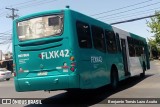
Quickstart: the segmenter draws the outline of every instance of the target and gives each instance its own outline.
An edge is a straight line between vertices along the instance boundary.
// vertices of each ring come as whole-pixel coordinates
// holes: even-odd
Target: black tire
[[[118,72],[116,68],[112,68],[111,73],[111,85],[112,89],[115,89],[113,90],[117,89],[119,81],[118,74]]]
[[[140,74],[140,77],[143,78],[145,77],[146,66],[144,62],[143,64],[143,73]]]
[[[7,78],[6,81],[9,81],[10,79],[11,78]]]

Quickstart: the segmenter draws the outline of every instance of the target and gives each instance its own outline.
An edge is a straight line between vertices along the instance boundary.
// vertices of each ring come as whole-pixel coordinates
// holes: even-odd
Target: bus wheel
[[[112,68],[111,73],[111,85],[112,89],[114,89],[115,90],[118,86],[119,79],[118,78],[118,72],[116,68]]]
[[[144,62],[143,64],[143,73],[140,74],[140,77],[144,78],[145,76],[146,66]]]

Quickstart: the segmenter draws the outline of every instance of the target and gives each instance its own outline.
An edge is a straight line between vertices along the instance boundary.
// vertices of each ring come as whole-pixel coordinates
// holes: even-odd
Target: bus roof
[[[22,16],[14,20],[16,21],[19,20],[17,21],[25,20],[29,18],[32,18],[36,16],[36,17],[49,14],[54,13],[61,13],[65,11],[66,10],[68,9],[62,9],[60,10],[53,10],[40,12],[34,13],[28,15]]]

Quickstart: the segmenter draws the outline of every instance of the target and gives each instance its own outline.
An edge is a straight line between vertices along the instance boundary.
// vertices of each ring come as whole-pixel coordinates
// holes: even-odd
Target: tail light
[[[71,64],[71,67],[75,67],[76,65],[75,61],[74,63],[73,61]]]
[[[71,64],[70,67],[71,65],[70,69],[73,73],[75,70],[76,63],[73,61],[75,61],[75,57],[73,56],[70,57]]]
[[[0,74],[3,75],[5,75],[5,73]]]
[[[73,73],[75,69],[76,68],[72,67],[70,69]]]
[[[75,71],[75,67],[76,65],[74,56],[71,56],[70,59],[71,63],[69,67],[65,61],[63,64],[62,69],[68,69],[70,66],[70,69],[73,73]]]
[[[76,60],[75,59],[74,56],[71,56],[70,59],[72,61]]]
[[[16,72],[13,72],[13,76],[16,77]]]
[[[73,62],[72,61],[70,70],[73,72],[75,71],[75,68],[76,64],[77,63]]]

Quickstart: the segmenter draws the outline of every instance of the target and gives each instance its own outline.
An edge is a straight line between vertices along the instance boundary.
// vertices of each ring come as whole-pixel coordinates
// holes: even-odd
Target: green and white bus
[[[93,89],[101,87],[110,84],[114,87],[116,87],[119,81],[123,80],[132,76],[139,75],[144,76],[146,70],[150,68],[148,50],[147,43],[145,38],[139,36],[119,29],[107,24],[87,16],[75,11],[68,9],[64,9],[62,10],[58,10],[42,12],[33,14],[16,19],[13,23],[13,48],[14,70],[14,78],[16,91],[21,92],[26,91],[49,90],[47,91],[56,90],[85,89]]]

